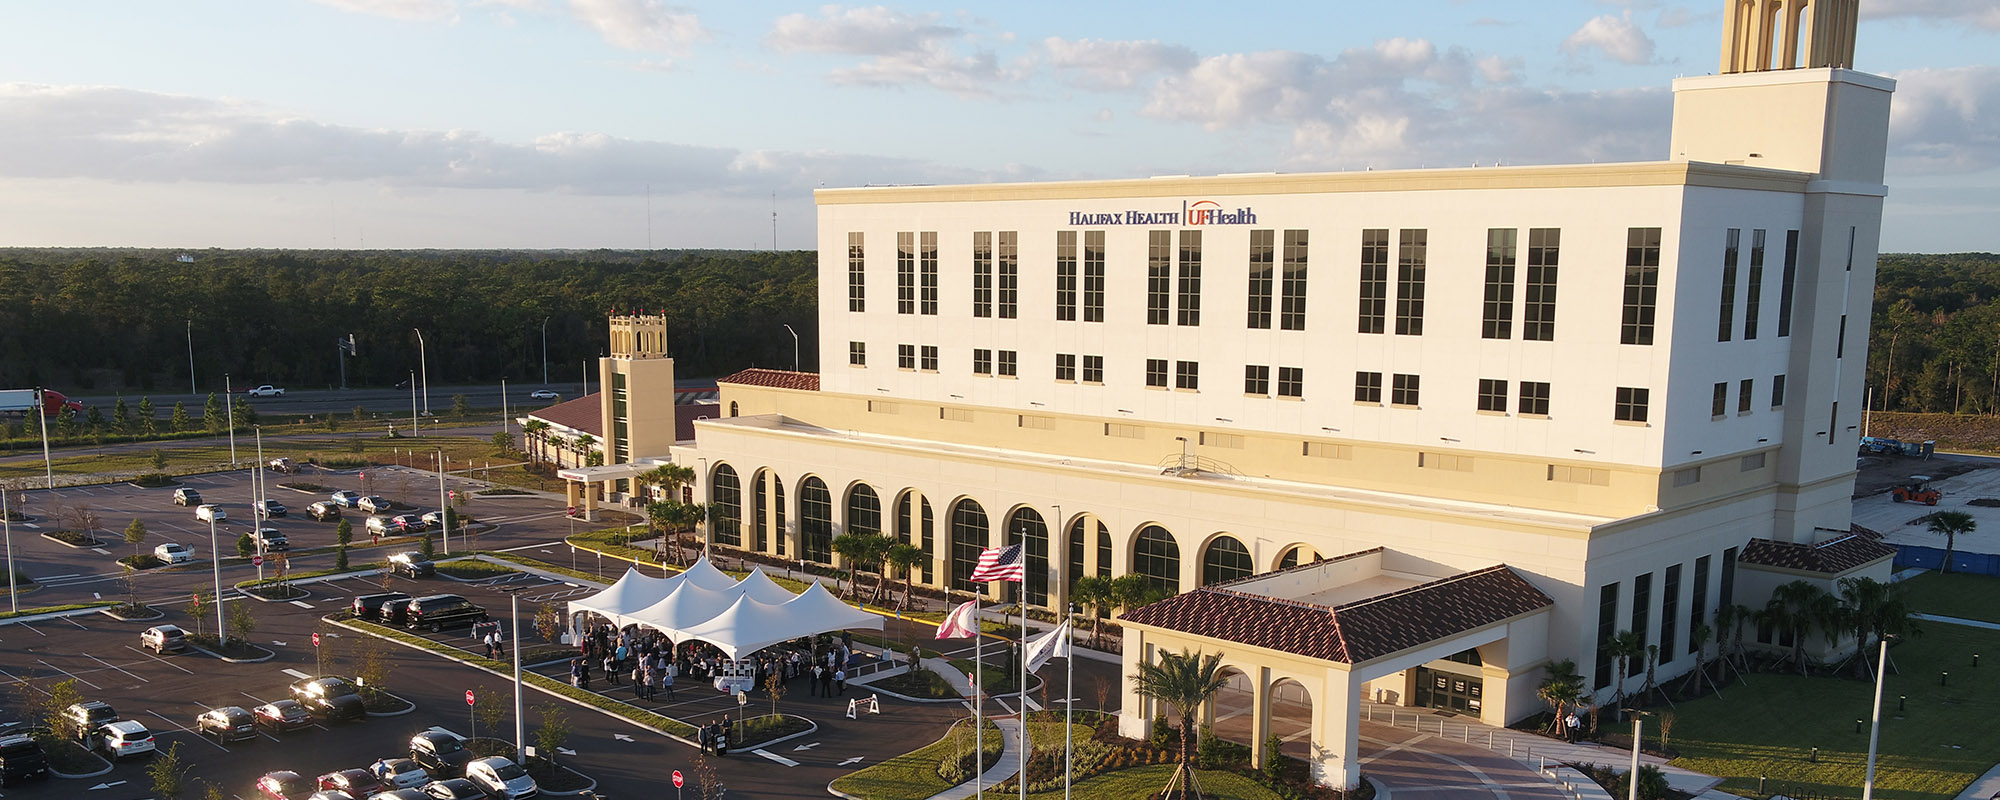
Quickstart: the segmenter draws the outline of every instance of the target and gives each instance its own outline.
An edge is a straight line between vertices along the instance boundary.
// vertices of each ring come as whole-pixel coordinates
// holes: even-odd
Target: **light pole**
[[[511,643],[515,689],[514,704],[514,713],[517,750],[517,763],[525,763],[525,759],[522,755],[525,741],[522,693],[522,684],[520,660],[520,642],[518,593],[510,591],[510,604],[512,616],[512,639]]]
[[[229,374],[225,373],[225,394],[224,398],[227,418],[227,426],[229,430],[230,453],[231,457],[230,463],[232,470],[238,462],[235,439],[235,432],[233,420],[233,413],[234,399]]]
[[[1633,716],[1633,744],[1631,770],[1628,774],[1628,800],[1637,800],[1641,751],[1643,718],[1650,713],[1635,709],[1624,709]]]
[[[420,329],[413,328],[419,341],[420,349],[420,370],[422,374],[423,392],[423,412],[427,414],[431,413],[428,403],[427,363],[425,352],[425,344]]]
[[[440,504],[439,521],[441,529],[445,555],[449,556],[450,510],[446,503],[445,466],[442,456],[442,449],[438,448],[437,453],[439,480],[439,500]]]
[[[45,465],[45,475],[48,489],[54,489],[51,453],[48,426],[49,413],[47,403],[46,390],[37,386],[35,398],[35,414],[40,423]]]
[[[420,431],[418,419],[417,392],[417,380],[415,372],[411,372],[409,380],[412,396],[412,419],[413,437],[420,435]]]
[[[252,536],[260,556],[264,554],[264,538],[262,534],[263,525],[268,519],[266,505],[267,493],[264,487],[264,464],[261,446],[261,426],[253,426],[253,432],[256,440],[257,462],[253,467],[253,506],[252,517],[253,527]],[[260,583],[264,578],[264,566],[261,562],[257,566]]]
[[[223,618],[219,568],[220,554],[217,548],[216,525],[212,516],[209,522],[211,545],[211,559],[215,590],[213,597],[216,609],[217,623],[217,641],[219,646],[226,646],[226,640],[224,636],[224,622]]]
[[[1886,635],[1881,642],[1878,660],[1874,699],[1872,706],[1872,719],[1864,782],[1861,800],[1872,800],[1872,796],[1881,716],[1881,709],[1884,684],[1887,647],[1889,643]]]
[[[791,335],[794,340],[794,372],[799,371],[800,364],[799,353],[799,336],[789,324],[782,325]]]
[[[4,528],[7,562],[10,612],[18,613],[18,598],[11,538],[11,510],[8,505],[8,487],[0,483],[0,528]]]
[[[543,381],[545,388],[549,383],[548,368],[547,327],[550,317],[545,316],[542,326],[542,367]]]
[[[192,334],[191,332],[192,322],[191,317],[187,322],[187,337],[188,353],[190,369],[190,390],[191,396],[198,396],[198,392],[195,375],[194,355],[192,348]]]

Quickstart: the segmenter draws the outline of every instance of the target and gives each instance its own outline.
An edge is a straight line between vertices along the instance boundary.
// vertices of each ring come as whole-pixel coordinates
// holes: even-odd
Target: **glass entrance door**
[[[1416,671],[1416,687],[1415,706],[1451,711],[1477,716],[1481,713],[1483,688],[1481,679],[1454,673],[1445,672],[1419,667]]]

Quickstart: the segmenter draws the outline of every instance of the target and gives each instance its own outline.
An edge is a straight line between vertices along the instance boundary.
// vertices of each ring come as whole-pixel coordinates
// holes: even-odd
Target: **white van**
[[[220,523],[227,520],[227,515],[225,511],[215,504],[204,504],[197,506],[196,515],[198,520]]]

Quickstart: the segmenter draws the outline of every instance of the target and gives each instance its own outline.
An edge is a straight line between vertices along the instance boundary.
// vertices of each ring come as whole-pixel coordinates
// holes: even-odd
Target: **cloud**
[[[1573,56],[1595,49],[1607,57],[1624,64],[1639,65],[1653,62],[1655,43],[1631,20],[1631,15],[1628,10],[1623,16],[1603,15],[1590,20],[1564,40],[1561,46],[1562,51]]]
[[[798,13],[779,17],[764,42],[781,53],[816,53],[872,57],[858,64],[831,70],[826,77],[836,84],[891,87],[910,85],[928,86],[963,96],[988,95],[994,83],[1017,79],[1021,73],[1017,68],[1003,68],[993,51],[967,46],[970,38],[963,29],[943,23],[939,13],[911,14],[882,7],[848,8],[832,5],[822,7],[817,18]]]
[[[2000,31],[2000,6],[1989,0],[1894,0],[1890,2],[1861,3],[1861,19],[1916,19],[1948,25],[1966,24],[1990,31]]]
[[[1890,139],[1892,170],[1917,174],[1961,174],[2000,167],[2000,66],[1981,65],[1940,69],[1923,69],[1896,74],[1898,84],[1891,111]]]
[[[709,35],[693,12],[666,4],[657,0],[570,0],[571,15],[599,32],[610,44],[628,50],[679,53]]]
[[[454,15],[458,9],[455,0],[313,0],[323,5],[350,12],[406,20],[424,21],[445,19]]]
[[[1083,87],[1101,90],[1129,89],[1143,79],[1160,72],[1183,71],[1197,64],[1200,58],[1191,48],[1152,40],[1136,41],[1117,41],[1092,39],[1072,40],[1050,37],[1041,43],[1049,65],[1060,78]]]

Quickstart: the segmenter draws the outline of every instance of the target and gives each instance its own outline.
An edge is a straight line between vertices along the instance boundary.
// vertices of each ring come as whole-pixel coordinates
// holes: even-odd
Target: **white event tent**
[[[755,567],[741,582],[731,578],[703,558],[683,573],[663,578],[651,578],[632,569],[606,590],[568,604],[570,614],[595,613],[619,626],[638,625],[659,630],[676,642],[699,639],[710,643],[734,658],[793,639],[836,630],[885,627],[882,618],[843,603],[817,582],[803,593],[794,595]]]
[[[621,627],[634,623],[626,617],[632,612],[658,603],[685,583],[714,591],[728,591],[739,583],[715,567],[705,557],[683,572],[660,578],[648,576],[631,566],[619,580],[601,592],[579,600],[568,601],[568,610],[572,620],[581,612],[597,613]],[[773,583],[772,588],[785,591]]]

